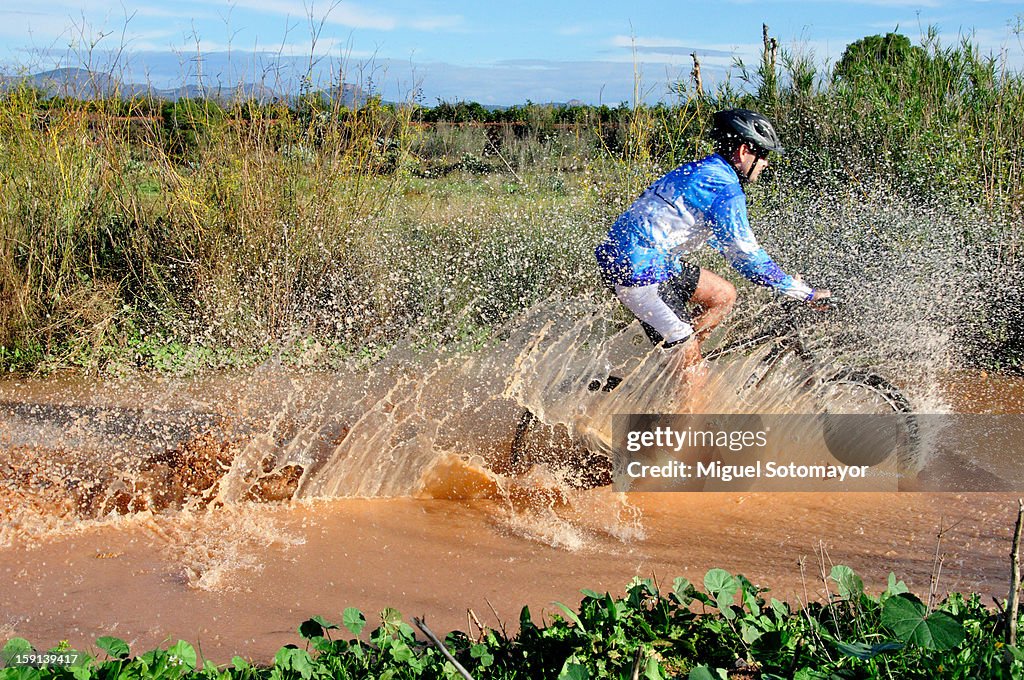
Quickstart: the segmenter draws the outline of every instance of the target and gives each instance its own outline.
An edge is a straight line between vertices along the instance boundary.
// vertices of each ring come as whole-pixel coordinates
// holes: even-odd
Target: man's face
[[[740,178],[745,181],[752,183],[757,181],[761,173],[768,165],[768,161],[767,157],[760,157],[748,144],[744,143],[737,150],[733,158],[733,164]]]

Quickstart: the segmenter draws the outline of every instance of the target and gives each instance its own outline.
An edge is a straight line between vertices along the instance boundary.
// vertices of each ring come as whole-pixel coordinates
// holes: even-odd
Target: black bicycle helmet
[[[781,155],[785,153],[781,141],[771,122],[764,116],[754,111],[736,108],[723,110],[714,114],[711,136],[719,149],[735,149],[741,143],[746,142],[765,155],[769,152],[775,152]]]

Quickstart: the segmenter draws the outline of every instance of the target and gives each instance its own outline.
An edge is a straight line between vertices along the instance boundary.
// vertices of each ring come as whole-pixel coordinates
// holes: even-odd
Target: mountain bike
[[[714,364],[735,358],[753,366],[737,390],[740,399],[752,398],[774,378],[785,371],[788,386],[811,396],[821,414],[900,415],[899,422],[906,434],[899,450],[900,468],[910,467],[917,450],[919,436],[911,402],[899,387],[869,367],[840,365],[820,358],[809,340],[813,330],[825,316],[837,312],[833,302],[827,312],[814,311],[796,301],[788,300],[777,306],[777,312],[756,330],[737,339],[721,343],[706,352],[704,359]],[[584,443],[571,436],[565,427],[546,425],[528,407],[520,413],[510,447],[508,469],[514,473],[524,471],[537,462],[559,470],[571,470],[573,474],[568,481],[573,486],[588,487],[611,483],[612,462],[606,454],[590,451]],[[611,393],[623,384],[622,376],[612,373],[589,379],[587,390],[593,393]],[[557,455],[536,455],[540,447],[535,444],[540,437]]]

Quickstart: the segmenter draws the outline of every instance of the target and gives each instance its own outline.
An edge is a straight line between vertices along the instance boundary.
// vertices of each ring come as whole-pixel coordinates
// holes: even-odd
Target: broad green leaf
[[[653,657],[648,657],[643,677],[647,680],[664,680],[665,676],[664,676],[658,663]]]
[[[1020,661],[1024,661],[1024,650],[1021,650],[1019,647],[1011,645],[1006,645],[1002,648],[1011,655],[1016,660]]]
[[[445,680],[461,680],[464,678],[459,671],[450,662],[446,660],[442,668],[443,676]]]
[[[79,667],[90,668],[94,660],[92,656],[83,652],[78,652],[75,650],[67,650],[76,653],[71,664],[72,667]]]
[[[5,645],[2,651],[0,651],[0,660],[6,665],[10,665],[15,656],[32,653],[34,649],[30,642],[24,638],[14,637],[9,640]]]
[[[494,657],[485,644],[473,644],[470,649],[470,653],[471,657],[477,659],[481,667],[488,667],[493,663]]]
[[[913,595],[908,593],[894,597],[883,606],[882,615],[883,624],[891,627],[896,622],[900,620],[907,619],[923,618],[926,613],[926,608],[924,604],[920,599]]]
[[[648,578],[641,578],[635,575],[627,587],[627,592],[631,595],[652,595],[656,596],[659,594],[654,581]]]
[[[416,658],[408,645],[403,642],[398,642],[391,648],[390,652],[395,661],[399,663],[406,663]]]
[[[707,665],[702,665],[692,668],[688,676],[688,680],[716,680],[715,675],[714,676]]]
[[[242,671],[247,669],[251,666],[248,661],[239,656],[234,656],[232,659],[232,666],[237,670]]]
[[[950,649],[960,644],[966,635],[962,625],[944,612],[934,612],[926,616],[926,609],[919,599],[909,594],[900,594],[886,600],[882,612],[882,624],[891,629],[900,641],[912,643],[923,648],[940,651]]]
[[[588,589],[583,589],[580,591],[586,598],[599,599],[604,598],[604,595],[595,591]]]
[[[565,605],[559,602],[553,603],[557,606],[566,614],[567,618],[577,626],[581,632],[587,632],[586,629],[578,615]]]
[[[717,597],[720,593],[731,597],[735,595],[739,590],[740,585],[738,580],[726,570],[716,568],[708,571],[704,579],[705,590]]]
[[[839,651],[845,655],[863,660],[869,660],[882,653],[889,651],[895,651],[903,649],[904,645],[897,642],[887,642],[874,645],[869,645],[857,642],[853,643],[846,643],[835,641],[833,643]]]
[[[120,638],[109,636],[104,636],[97,639],[96,643],[99,648],[105,652],[112,658],[116,658],[121,659],[130,656],[130,649],[128,644]]]
[[[682,604],[688,604],[692,599],[691,592],[692,584],[686,579],[682,577],[677,577],[673,583],[673,592]]]
[[[810,668],[803,668],[796,671],[793,677],[793,680],[823,680],[831,677],[831,674],[820,672]]]
[[[832,567],[830,577],[837,583],[840,596],[846,600],[858,600],[860,596],[864,591],[864,585],[862,580],[850,567],[843,565],[837,565]]]
[[[299,673],[301,677],[307,680],[312,677],[313,671],[313,666],[311,658],[306,651],[291,646],[282,648],[278,651],[274,658],[275,666],[282,670],[290,670]]]
[[[390,629],[397,629],[403,622],[401,613],[396,609],[388,607],[390,608],[385,608],[381,614],[381,620],[384,627]]]
[[[734,605],[733,596],[722,593],[715,600],[716,607],[719,609],[724,618],[731,621],[736,618],[736,614],[731,607]]]
[[[610,594],[606,593],[604,599],[605,609],[611,621],[618,621],[620,617],[618,607],[615,601]]]
[[[888,596],[898,595],[904,593],[908,593],[909,589],[903,580],[898,581],[894,573],[890,572],[888,576],[888,581],[887,588],[885,592]]]
[[[654,587],[654,583],[652,579],[648,578],[645,578],[635,575],[626,586],[627,591],[637,587],[645,587],[653,591]]]
[[[757,598],[754,593],[744,590],[742,594],[743,602],[747,608],[755,617],[760,615],[761,611],[760,606],[757,601]]]
[[[344,610],[343,617],[343,624],[353,635],[358,636],[364,628],[366,624],[366,620],[362,612],[355,608],[349,607]]]
[[[322,626],[326,630],[333,630],[340,629],[338,625],[327,621],[319,615],[314,615],[310,620],[314,621]]]
[[[934,612],[924,619],[924,626],[918,630],[919,634],[915,639],[923,647],[939,651],[951,649],[962,643],[965,638],[965,630],[959,622],[944,612]],[[927,631],[927,637],[923,636]]]
[[[313,619],[309,619],[300,624],[298,631],[300,635],[303,639],[310,640],[323,637],[324,635],[324,627],[317,621]]]
[[[757,601],[757,597],[760,591],[751,581],[741,574],[736,577],[740,587],[741,605],[746,607],[752,614],[756,616],[760,615],[760,606]]]
[[[741,623],[741,636],[744,642],[749,645],[754,643],[762,636],[762,632],[753,626]]]
[[[168,653],[175,657],[186,665],[189,670],[195,670],[197,662],[197,655],[196,651],[192,645],[185,641],[179,640],[176,644],[168,649]]]
[[[349,646],[348,643],[343,640],[331,640],[327,637],[321,637],[313,640],[313,649],[322,653],[342,653],[347,650]]]
[[[726,570],[716,568],[708,571],[704,580],[705,589],[714,596],[715,604],[725,618],[732,621],[736,616],[731,608],[734,603],[735,594],[740,591],[740,582]]]
[[[313,665],[312,660],[308,653],[303,650],[294,650],[295,652],[292,657],[291,662],[291,668],[295,671],[299,673],[301,677],[307,680],[313,676]]]
[[[39,680],[40,673],[37,668],[30,666],[17,666],[13,667],[5,668],[0,667],[0,680]]]
[[[558,677],[558,680],[590,680],[590,675],[587,668],[577,663],[574,656],[567,659]]]
[[[397,629],[398,637],[411,643],[415,640],[415,632],[411,626],[403,621],[399,623]]]

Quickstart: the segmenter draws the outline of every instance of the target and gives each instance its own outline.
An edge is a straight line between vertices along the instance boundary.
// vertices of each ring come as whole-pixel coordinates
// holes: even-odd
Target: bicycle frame
[[[711,350],[704,356],[707,361],[714,361],[727,355],[751,351],[770,343],[774,344],[739,390],[757,389],[764,382],[790,351],[809,366],[811,376],[803,387],[828,384],[850,385],[869,390],[887,404],[894,413],[911,414],[913,410],[909,401],[898,388],[884,378],[868,370],[848,367],[839,367],[831,371],[822,371],[823,367],[804,341],[804,325],[801,321],[800,306],[796,301],[783,303],[786,314],[750,337],[743,338]],[[510,465],[515,468],[529,462],[523,456],[522,445],[530,429],[539,419],[528,409],[524,409],[517,424],[511,448]],[[623,380],[613,374],[600,379],[594,378],[588,384],[588,391],[612,392]],[[911,439],[917,441],[917,423],[910,417],[908,423]]]

